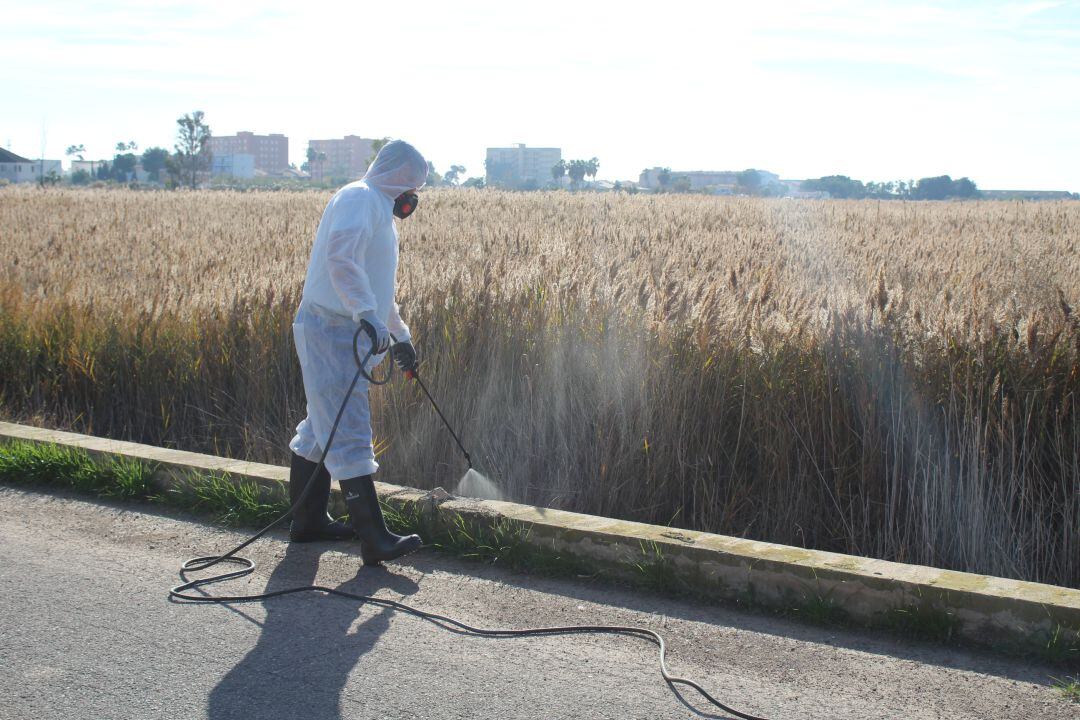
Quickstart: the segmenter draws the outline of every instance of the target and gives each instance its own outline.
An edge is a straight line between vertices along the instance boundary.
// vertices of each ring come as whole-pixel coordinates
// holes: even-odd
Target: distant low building
[[[289,168],[288,153],[288,139],[284,134],[257,135],[248,131],[241,131],[233,136],[211,136],[209,145],[212,155],[250,155],[254,162],[254,169],[269,175],[278,175],[284,173]]]
[[[245,153],[227,154],[218,154],[214,153],[211,160],[211,176],[228,176],[243,179],[252,179],[255,175],[256,164],[254,156]]]
[[[320,180],[326,178],[349,179],[361,178],[366,172],[369,162],[374,154],[374,139],[350,135],[338,139],[310,140],[308,147],[318,155],[309,165],[309,171],[313,179]]]
[[[62,171],[62,165],[60,160],[29,160],[0,147],[0,178],[12,183],[29,182],[37,182],[43,177],[49,177],[54,174],[58,178]]]
[[[672,185],[673,181],[679,178],[686,178],[690,184],[689,190],[702,191],[708,188],[732,188],[736,185],[738,173],[733,171],[673,171],[658,167],[654,167],[643,171],[639,178],[639,185],[644,188],[651,189],[658,189]]]
[[[96,177],[96,173],[103,167],[107,170],[111,165],[111,161],[107,160],[72,160],[69,169],[69,174],[73,174],[80,171],[86,172],[92,177]]]
[[[487,148],[485,164],[486,172],[485,182],[489,185],[518,188],[529,187],[540,187],[553,180],[552,169],[562,159],[561,148],[528,148],[523,143],[507,148]]]
[[[1039,191],[1017,190],[982,190],[981,195],[983,199],[994,200],[1031,200],[1035,201],[1044,200],[1071,200],[1080,199],[1080,194],[1074,193],[1067,191]]]
[[[701,192],[710,191],[717,194],[733,194],[737,189],[740,171],[676,171],[659,167],[644,170],[639,177],[639,187],[652,190],[679,188],[686,191]],[[759,170],[752,170],[757,174],[759,185],[763,187],[779,182],[779,176],[770,172]]]

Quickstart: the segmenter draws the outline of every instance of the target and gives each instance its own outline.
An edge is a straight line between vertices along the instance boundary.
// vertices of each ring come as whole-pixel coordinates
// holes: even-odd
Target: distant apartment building
[[[0,147],[0,178],[12,183],[29,182],[37,182],[43,177],[49,177],[51,173],[60,176],[62,169],[60,160],[31,160],[17,155]]]
[[[485,165],[486,171],[486,184],[514,187],[542,186],[552,180],[552,168],[562,159],[561,148],[528,148],[523,143],[507,148],[487,148]]]
[[[282,134],[259,135],[246,131],[242,131],[233,136],[211,136],[210,141],[210,150],[213,155],[249,155],[254,158],[254,170],[273,175],[285,173],[289,168],[288,154],[288,138]]]
[[[309,140],[309,148],[326,157],[319,157],[310,164],[309,171],[314,179],[331,178],[348,179],[359,178],[366,173],[369,161],[374,153],[373,147],[374,140],[353,135],[349,135],[339,139]]]
[[[255,176],[255,157],[245,153],[223,154],[213,153],[211,161],[211,176],[227,176],[235,178],[250,179]]]

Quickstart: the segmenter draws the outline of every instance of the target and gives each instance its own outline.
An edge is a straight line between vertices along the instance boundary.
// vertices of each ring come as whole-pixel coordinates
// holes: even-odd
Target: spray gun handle
[[[358,332],[361,330],[367,334],[371,342],[371,347],[373,351],[378,345],[378,334],[373,324],[365,319],[361,319],[359,323]]]

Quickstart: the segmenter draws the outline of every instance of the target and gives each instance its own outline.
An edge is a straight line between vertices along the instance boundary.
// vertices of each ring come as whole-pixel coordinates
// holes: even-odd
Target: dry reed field
[[[1080,302],[1080,203],[930,203],[765,200],[705,197],[425,191],[417,214],[403,224],[399,297],[424,359],[423,372],[481,468],[505,489],[508,499],[838,551],[1080,587],[1080,329],[1074,309]],[[325,193],[158,193],[5,188],[0,194],[0,250],[6,259],[0,282],[0,413],[4,418],[261,461],[283,462],[294,425],[303,417],[303,394],[289,330]],[[463,470],[454,446],[415,387],[399,382],[372,392],[384,481],[427,487],[452,486]]]

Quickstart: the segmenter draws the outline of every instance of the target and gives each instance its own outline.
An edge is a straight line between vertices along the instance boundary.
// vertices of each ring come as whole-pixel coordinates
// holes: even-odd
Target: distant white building
[[[250,179],[255,176],[255,158],[252,154],[238,153],[234,154],[212,154],[211,171],[212,176],[230,176],[235,178]]]
[[[28,182],[37,182],[43,177],[48,177],[54,173],[57,177],[61,175],[62,169],[61,160],[29,160],[0,147],[0,178],[13,183]]]
[[[69,169],[69,174],[73,174],[81,170],[89,174],[92,178],[96,178],[96,173],[103,167],[107,169],[111,166],[111,161],[107,160],[72,160]]]
[[[486,154],[486,184],[491,185],[499,185],[513,187],[521,187],[533,185],[539,188],[552,180],[552,169],[562,158],[560,148],[529,148],[522,144],[518,144],[513,147],[505,148],[488,148]]]
[[[717,194],[733,194],[737,189],[739,176],[743,173],[736,171],[676,171],[655,167],[643,171],[639,178],[639,186],[653,190],[683,186],[687,190],[696,192],[703,191],[710,191]],[[761,170],[752,170],[757,176],[759,186],[764,187],[779,182],[779,176],[773,173]]]

